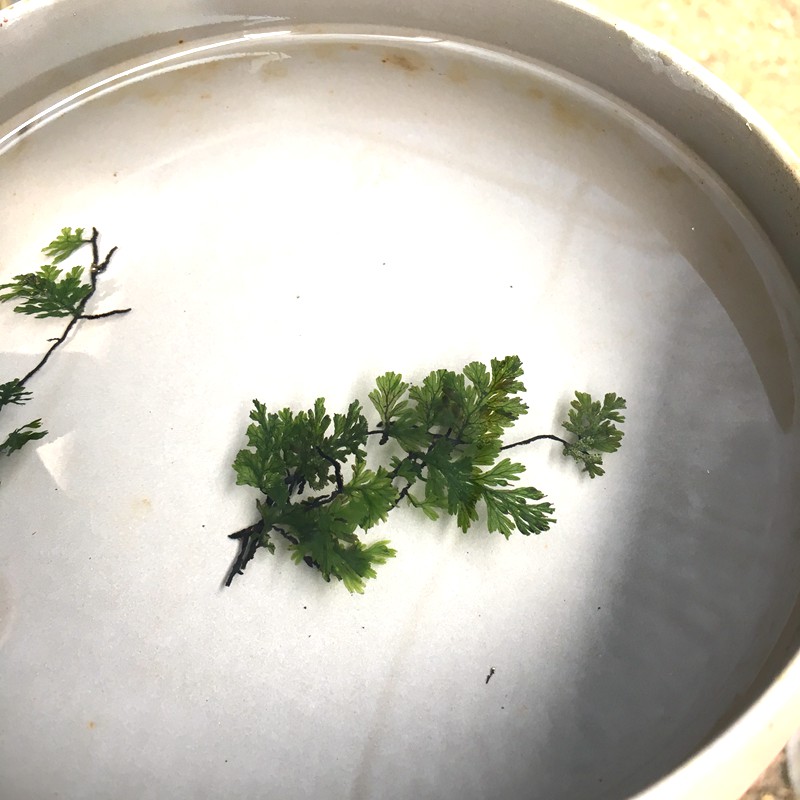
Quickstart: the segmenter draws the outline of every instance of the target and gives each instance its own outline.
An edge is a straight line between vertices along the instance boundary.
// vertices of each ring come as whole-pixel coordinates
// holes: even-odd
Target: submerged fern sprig
[[[117,248],[112,248],[101,260],[99,248],[99,232],[93,227],[91,236],[85,237],[83,228],[63,228],[60,234],[41,251],[51,260],[36,271],[15,276],[13,281],[0,285],[0,303],[14,302],[14,312],[41,318],[70,318],[60,336],[51,340],[51,344],[35,365],[21,378],[15,378],[0,385],[0,410],[11,405],[23,405],[31,400],[32,394],[27,388],[30,381],[44,366],[56,350],[63,344],[80,321],[97,319],[128,313],[129,308],[93,314],[86,314],[86,308],[96,291],[99,277],[106,271]],[[0,443],[0,454],[10,455],[31,441],[43,438],[48,432],[42,428],[42,419],[36,419],[10,432]],[[87,271],[81,266],[75,266],[65,272],[59,265],[83,247],[91,247],[92,261]]]
[[[546,439],[561,443],[564,455],[573,458],[592,479],[603,474],[603,456],[620,448],[625,399],[608,393],[602,403],[578,391],[563,426],[570,438],[545,433],[505,445],[501,437],[528,409],[518,395],[524,390],[522,364],[517,355],[491,361],[491,368],[474,361],[458,373],[445,369],[435,370],[413,387],[391,371],[378,378],[369,398],[379,417],[376,428],[370,429],[359,400],[352,401],[346,413],[330,416],[321,397],[310,410],[295,413],[289,407],[272,414],[256,399],[247,431],[248,446],[239,452],[234,463],[238,484],[253,486],[263,495],[257,502],[259,521],[229,536],[239,542],[239,551],[225,581],[227,586],[242,572],[260,547],[275,553],[274,533],[285,539],[294,561],[318,569],[325,580],[340,579],[350,592],[363,592],[366,580],[376,576],[375,568],[397,554],[386,539],[366,545],[359,534],[386,520],[390,511],[405,501],[435,520],[442,512],[453,516],[464,533],[484,512],[489,532],[498,532],[507,538],[515,530],[527,536],[548,530],[554,521],[554,508],[537,488],[517,485],[525,467],[501,455],[505,450]],[[369,436],[378,436],[380,444],[394,449],[387,466],[367,467],[366,444]]]

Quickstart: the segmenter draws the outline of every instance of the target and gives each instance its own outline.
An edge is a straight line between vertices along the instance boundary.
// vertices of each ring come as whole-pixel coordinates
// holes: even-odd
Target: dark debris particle
[[[490,680],[495,673],[495,669],[494,667],[490,667],[489,673],[487,675],[485,681],[486,684],[488,684]]]

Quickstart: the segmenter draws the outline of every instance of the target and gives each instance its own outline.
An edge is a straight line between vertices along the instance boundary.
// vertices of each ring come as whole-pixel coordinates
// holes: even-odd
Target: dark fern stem
[[[264,524],[262,520],[229,535],[228,538],[239,542],[239,550],[224,580],[224,586],[229,587],[237,575],[242,575],[247,565],[254,557],[257,550],[266,545],[262,536],[264,529]],[[284,529],[275,526],[271,529],[276,531],[288,541],[297,546],[298,540]],[[310,556],[306,556],[302,559],[308,566],[314,569],[319,569],[319,565]]]
[[[500,448],[501,452],[516,447],[525,445],[542,440],[550,440],[558,442],[566,447],[570,444],[562,438],[553,434],[540,434],[520,441],[505,445]]]
[[[97,319],[115,315],[126,314],[132,310],[128,308],[115,310],[94,315],[85,315],[84,310],[96,291],[99,276],[106,271],[117,248],[113,247],[106,255],[104,259],[100,260],[98,244],[99,234],[96,228],[92,228],[92,237],[85,241],[92,249],[92,263],[89,270],[90,290],[77,306],[69,322],[60,336],[52,340],[53,343],[40,360],[19,382],[20,386],[25,386],[45,365],[51,356],[66,340],[71,332],[81,319]]]
[[[243,574],[247,565],[253,558],[257,549],[262,546],[261,537],[264,525],[263,520],[244,528],[228,536],[231,540],[239,540],[239,550],[224,581],[224,586],[229,587],[236,576]]]

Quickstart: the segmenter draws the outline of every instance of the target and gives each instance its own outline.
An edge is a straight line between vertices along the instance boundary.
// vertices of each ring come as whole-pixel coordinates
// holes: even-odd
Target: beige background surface
[[[663,0],[656,2],[641,0],[594,0],[594,5],[608,13],[638,25],[672,44],[723,80],[767,119],[794,150],[800,155],[800,0]]]

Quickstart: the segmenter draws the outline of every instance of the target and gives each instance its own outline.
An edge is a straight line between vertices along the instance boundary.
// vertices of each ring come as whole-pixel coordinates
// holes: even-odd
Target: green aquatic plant
[[[17,275],[11,282],[0,285],[0,303],[15,303],[14,309],[16,313],[42,318],[67,318],[68,322],[59,336],[50,340],[51,344],[35,365],[23,377],[11,379],[0,385],[0,413],[12,405],[24,405],[31,401],[33,394],[27,387],[31,380],[45,365],[53,354],[67,339],[81,321],[98,319],[128,313],[130,309],[120,309],[94,314],[87,313],[87,307],[95,294],[100,276],[106,271],[117,248],[111,248],[101,260],[99,248],[99,232],[93,228],[90,236],[86,238],[84,228],[63,228],[58,236],[41,251],[50,260],[36,271]],[[35,419],[10,432],[0,443],[0,454],[10,455],[30,442],[43,438],[48,432],[42,428],[42,419]],[[92,259],[87,271],[83,266],[75,266],[65,271],[60,265],[84,247],[90,248]]]
[[[359,400],[354,400],[345,413],[329,415],[322,397],[307,411],[279,410],[276,414],[254,399],[247,434],[248,446],[239,451],[233,464],[238,484],[258,488],[259,521],[230,535],[240,547],[224,583],[228,585],[242,572],[260,547],[275,553],[275,533],[284,539],[293,560],[318,570],[324,579],[338,578],[350,592],[364,592],[365,580],[376,577],[375,568],[397,554],[386,539],[366,544],[361,535],[380,523],[401,503],[408,503],[435,521],[442,512],[453,516],[464,533],[484,515],[488,530],[509,537],[515,530],[526,536],[548,530],[555,521],[553,506],[536,487],[518,485],[525,468],[502,453],[543,439],[560,443],[564,456],[575,460],[591,479],[604,474],[603,457],[621,447],[624,399],[610,392],[600,401],[577,391],[563,425],[568,438],[546,433],[504,445],[503,436],[529,409],[518,395],[524,391],[522,363],[516,355],[492,360],[489,368],[476,360],[460,371],[435,370],[414,386],[392,371],[380,376],[368,397],[379,419],[371,430]],[[366,447],[370,436],[393,450],[381,465],[369,466]]]

